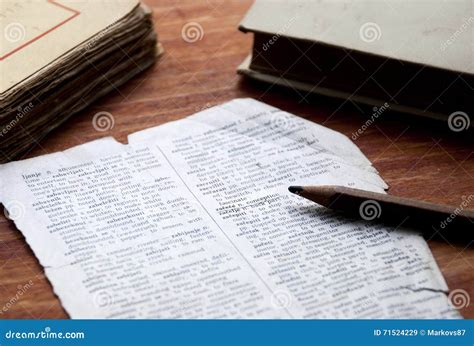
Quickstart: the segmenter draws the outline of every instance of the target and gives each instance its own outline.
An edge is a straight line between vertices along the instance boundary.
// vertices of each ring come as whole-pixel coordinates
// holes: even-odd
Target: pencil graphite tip
[[[298,195],[303,191],[303,187],[299,186],[290,186],[288,189],[290,192]]]

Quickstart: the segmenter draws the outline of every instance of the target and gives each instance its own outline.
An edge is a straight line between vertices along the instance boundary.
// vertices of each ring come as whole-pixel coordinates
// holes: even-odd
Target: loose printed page
[[[177,121],[131,135],[127,146],[108,138],[91,142],[66,151],[0,166],[1,189],[0,199],[34,251],[67,312],[74,318],[395,318],[403,317],[436,318],[461,317],[450,306],[444,293],[447,287],[424,240],[417,234],[344,218],[289,193],[286,186],[293,184],[337,184],[382,192],[386,186],[360,152],[356,155],[344,155],[358,150],[350,141],[338,141],[337,149],[331,144],[330,135],[333,131],[318,127],[324,139],[315,144],[310,141],[298,148],[291,144],[295,137],[256,135],[267,133],[265,121],[250,124],[244,119],[236,130],[228,130],[229,124],[212,124],[224,107],[232,113],[249,107],[243,118],[252,118],[251,109],[269,107],[252,100],[237,100],[226,105],[207,110],[196,118]],[[311,122],[297,133],[302,137],[311,133]],[[344,156],[356,158],[345,162]]]
[[[448,304],[444,292],[447,287],[423,238],[414,233],[343,219],[289,193],[287,184],[336,184],[382,192],[385,184],[365,170],[366,175],[355,177],[341,165],[333,164],[329,169],[317,170],[311,165],[318,160],[300,149],[297,156],[290,148],[289,155],[280,147],[266,146],[254,136],[244,138],[228,130],[235,127],[235,122],[215,107],[190,118],[217,119],[218,114],[224,115],[220,122],[221,129],[209,129],[201,135],[202,129],[195,125],[180,123],[181,128],[170,124],[169,128],[155,128],[132,135],[130,141],[160,137],[160,146],[183,178],[194,182],[195,193],[221,226],[247,255],[253,256],[252,263],[258,263],[265,273],[273,273],[273,278],[266,277],[266,281],[282,283],[273,289],[287,301],[292,301],[293,316],[307,318],[344,317],[401,317],[458,316]],[[297,264],[314,268],[298,270]],[[228,109],[235,105],[235,101],[223,105]],[[244,150],[240,156],[226,154]],[[258,167],[271,167],[260,174]],[[334,275],[322,280],[334,270]],[[307,304],[297,304],[307,298]],[[327,167],[324,160],[319,166]],[[266,133],[264,129],[253,133]],[[185,139],[192,138],[192,145]]]
[[[73,318],[195,318],[203,316],[217,318],[257,318],[261,316],[279,317],[281,312],[273,308],[270,299],[271,293],[262,281],[226,238],[182,183],[157,149],[141,145],[124,146],[110,138],[87,143],[64,152],[2,166],[0,175],[5,183],[2,188],[2,201],[13,214],[18,207],[23,208],[21,215],[12,215],[18,228],[23,231],[26,239],[39,259],[64,307]]]

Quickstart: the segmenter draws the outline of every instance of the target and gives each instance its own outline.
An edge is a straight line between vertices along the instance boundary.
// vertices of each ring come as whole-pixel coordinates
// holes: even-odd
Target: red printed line
[[[64,5],[56,2],[58,0],[47,0],[47,2],[59,7],[65,10],[73,13],[74,14],[70,17],[59,23],[43,33],[24,43],[18,47],[13,50],[2,56],[0,56],[0,61],[1,61],[7,58],[25,47],[45,36],[59,27],[63,25],[79,15],[80,13],[79,11],[75,10]]]

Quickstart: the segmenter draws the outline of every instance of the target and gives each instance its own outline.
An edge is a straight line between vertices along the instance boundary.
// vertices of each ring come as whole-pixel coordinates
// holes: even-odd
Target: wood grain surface
[[[319,123],[350,136],[361,127],[372,113],[371,109],[356,105],[349,100],[342,101],[246,80],[236,74],[236,68],[250,51],[253,37],[237,31],[237,26],[252,1],[201,1],[145,0],[153,8],[156,28],[165,51],[158,63],[52,133],[26,156],[30,157],[58,151],[105,136],[112,136],[125,143],[127,134],[186,116],[204,108],[238,97],[252,97]],[[451,131],[446,123],[436,123],[386,111],[355,142],[369,158],[390,186],[389,192],[394,195],[450,204],[455,208],[474,193],[474,148],[473,133]],[[67,314],[63,309],[40,265],[15,225],[0,213],[0,312],[0,318],[68,318]],[[463,289],[474,299],[474,252],[472,244],[455,245],[444,241],[427,240],[451,290]],[[114,128],[106,132],[97,132],[92,125],[93,115],[101,111],[111,112],[115,120]],[[195,42],[186,42],[182,37],[182,27],[191,22],[200,24],[204,35]],[[470,305],[460,310],[465,318],[474,318],[474,301]],[[466,208],[474,208],[473,202]],[[28,290],[22,289],[27,284]]]

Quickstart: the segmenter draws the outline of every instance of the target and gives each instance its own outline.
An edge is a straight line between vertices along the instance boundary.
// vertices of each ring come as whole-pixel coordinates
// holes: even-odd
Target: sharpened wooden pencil
[[[331,209],[341,211],[351,216],[370,221],[380,221],[396,227],[415,227],[421,230],[426,237],[439,237],[456,241],[474,243],[474,210],[467,209],[470,202],[474,207],[474,195],[465,196],[462,203],[457,206],[442,205],[418,200],[399,197],[340,186],[326,185],[324,186],[290,186],[289,191]]]

